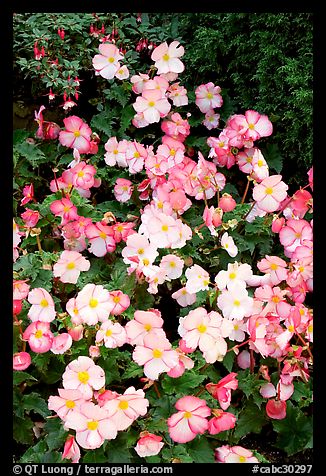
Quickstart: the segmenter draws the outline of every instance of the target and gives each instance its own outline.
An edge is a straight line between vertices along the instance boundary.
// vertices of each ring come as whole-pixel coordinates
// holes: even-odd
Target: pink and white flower
[[[105,322],[108,318],[113,307],[112,301],[110,299],[110,292],[101,285],[96,285],[92,283],[89,283],[79,292],[76,298],[76,306],[79,312],[79,314],[83,322],[89,325],[95,325],[98,321]]]
[[[72,337],[68,334],[70,333],[61,333],[54,337],[52,343],[51,349],[50,349],[52,353],[57,354],[64,354],[72,345]]]
[[[62,377],[63,381],[63,387],[66,389],[79,390],[85,399],[88,400],[92,398],[93,394],[93,390],[100,390],[105,384],[105,375],[104,371],[100,366],[96,365],[91,358],[85,356],[81,356],[68,364]]]
[[[161,373],[169,371],[178,364],[179,360],[177,352],[173,350],[171,344],[167,338],[162,336],[153,334],[144,336],[143,341],[143,345],[136,345],[132,355],[134,361],[144,367],[144,375],[152,380],[157,380]]]
[[[218,409],[214,409],[211,413],[215,416],[208,421],[208,432],[213,435],[217,434],[223,431],[226,431],[235,427],[236,417],[231,413]]]
[[[76,284],[81,271],[88,271],[90,268],[90,262],[78,252],[66,250],[61,253],[59,260],[54,264],[53,269],[53,273],[54,277],[59,277],[63,283],[69,283]]]
[[[208,428],[208,422],[207,417],[211,414],[211,410],[207,405],[205,400],[192,396],[185,396],[176,401],[175,406],[178,412],[169,417],[167,421],[169,429],[169,434],[172,440],[178,443],[186,443],[193,440],[198,434],[203,434]]]
[[[128,201],[131,197],[133,191],[133,187],[132,182],[126,179],[122,178],[118,178],[116,181],[114,188],[114,194],[117,201],[124,203]]]
[[[230,237],[226,231],[222,236],[221,239],[221,246],[231,257],[235,257],[238,253],[238,249],[234,242],[233,238],[231,236]]]
[[[56,316],[54,302],[50,294],[45,289],[41,288],[34,288],[29,292],[27,300],[32,305],[28,312],[28,316],[33,322],[37,321],[46,322],[50,322],[54,320]]]
[[[100,328],[96,334],[96,343],[100,343],[103,341],[106,348],[114,348],[119,347],[123,345],[127,342],[127,337],[126,332],[123,326],[117,322],[113,322],[109,320],[102,323]]]
[[[179,278],[182,274],[183,267],[184,265],[184,261],[180,258],[178,256],[171,254],[170,254],[163,256],[163,257],[161,261],[160,266],[162,268],[166,271],[166,279],[168,280],[175,279]]]
[[[201,266],[195,264],[186,270],[185,274],[187,281],[185,287],[188,293],[194,294],[200,291],[209,289],[210,279],[208,272],[204,270]]]
[[[92,223],[86,226],[85,230],[85,234],[88,239],[90,244],[89,251],[98,257],[103,257],[109,252],[110,253],[116,250],[116,244],[113,235],[113,231],[112,227],[104,225],[102,222],[95,222],[97,223]]]
[[[236,283],[243,284],[244,288],[246,286],[246,282],[252,277],[253,273],[250,265],[246,263],[242,264],[242,263],[235,262],[233,263],[229,263],[227,271],[220,271],[215,278],[215,282],[220,290],[227,288],[231,288],[235,282]]]
[[[81,455],[80,454],[80,450],[78,445],[75,440],[75,437],[72,435],[68,435],[67,439],[65,443],[64,448],[62,455],[62,459],[71,459],[72,464],[73,463],[78,463]]]
[[[179,41],[174,41],[169,45],[165,42],[156,47],[153,51],[151,55],[151,59],[155,62],[155,66],[157,69],[157,74],[165,74],[170,72],[175,73],[180,73],[184,71],[184,65],[179,59],[184,53],[184,47],[180,45]]]
[[[211,110],[222,106],[223,102],[222,96],[220,95],[221,89],[219,86],[215,86],[211,81],[209,83],[198,86],[195,91],[196,99],[196,104],[199,108],[202,113],[206,113]]]
[[[116,45],[109,43],[101,43],[99,46],[99,50],[100,54],[95,55],[92,61],[93,66],[97,73],[99,75],[106,79],[113,79],[116,74],[120,68],[120,62],[118,62],[124,58],[124,56],[120,54],[119,50]]]
[[[159,311],[155,309],[152,309],[147,311],[137,310],[134,314],[134,319],[127,322],[125,326],[126,334],[127,332],[128,342],[132,345],[143,345],[145,336],[154,334],[162,337],[166,337],[165,332],[162,327],[164,322]]]
[[[103,441],[116,438],[117,434],[117,430],[114,424],[108,415],[107,411],[91,402],[84,402],[79,408],[75,409],[67,415],[65,422],[66,427],[76,430],[76,441],[82,448],[89,449],[95,449],[100,447],[105,442]]]
[[[28,341],[30,347],[33,352],[38,353],[44,353],[50,350],[53,340],[53,334],[50,329],[50,323],[48,322],[35,321],[30,324],[25,330],[22,336],[23,340]]]
[[[91,137],[92,132],[90,128],[82,119],[77,116],[69,116],[63,120],[65,127],[65,131],[60,131],[59,138],[61,145],[75,149],[76,149],[81,153],[88,153],[90,149],[90,145]]]
[[[110,291],[110,299],[112,302],[114,306],[110,313],[112,315],[119,315],[123,313],[130,305],[130,299],[128,295],[119,290],[115,291]]]
[[[132,386],[127,388],[123,394],[106,401],[103,406],[109,416],[110,420],[116,427],[120,431],[124,430],[130,426],[139,416],[143,416],[147,413],[149,402],[145,397],[145,392],[141,389],[137,390]]]
[[[276,211],[279,207],[281,202],[286,198],[287,194],[288,186],[282,180],[282,175],[272,175],[262,180],[260,183],[256,184],[253,190],[253,197],[257,204],[259,208],[266,212],[271,212]]]
[[[145,457],[157,455],[161,450],[164,445],[164,442],[162,442],[162,437],[151,433],[147,431],[143,431],[145,432],[141,432],[140,437],[134,449],[135,449],[136,453],[141,457]]]
[[[221,294],[218,296],[217,303],[222,312],[224,317],[231,319],[241,320],[245,317],[251,316],[253,308],[253,299],[249,296],[247,291],[243,285],[238,282],[231,286],[228,290],[223,290]]]
[[[238,388],[237,373],[232,372],[223,378],[216,384],[210,383],[205,386],[206,390],[216,399],[218,400],[220,405],[223,410],[227,410],[230,405],[231,401],[231,390],[235,390]]]
[[[31,358],[30,353],[22,351],[24,352],[20,352],[13,354],[13,369],[15,370],[22,371],[28,368],[31,363]]]
[[[58,390],[59,396],[50,396],[48,399],[48,406],[49,410],[55,411],[58,416],[63,420],[65,420],[68,414],[74,409],[78,408],[81,404],[85,403],[85,399],[82,393],[78,390],[73,390],[63,389],[59,388]]]
[[[196,293],[189,293],[186,288],[185,286],[172,294],[171,297],[176,300],[181,307],[184,307],[189,306],[195,303],[196,301]]]

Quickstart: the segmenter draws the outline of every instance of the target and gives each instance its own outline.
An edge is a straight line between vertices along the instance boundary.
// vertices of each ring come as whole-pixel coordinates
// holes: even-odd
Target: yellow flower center
[[[89,306],[92,308],[94,308],[98,306],[98,300],[94,298],[91,298],[89,302]]]
[[[148,103],[149,108],[150,107],[154,107],[155,106],[155,102],[151,101],[149,102]]]
[[[124,228],[122,227],[124,226],[121,225],[117,226],[116,230],[119,232],[122,232]]]
[[[77,139],[77,137],[81,137],[79,136],[81,135],[79,130],[78,130],[74,132],[74,135]]]
[[[257,164],[260,168],[261,167],[264,165],[264,162],[261,160],[258,160]]]
[[[222,141],[218,143],[218,146],[222,148],[223,146],[224,148],[225,143]]]
[[[78,312],[79,312],[77,308],[74,308],[73,310],[74,314],[78,314]]]
[[[117,155],[118,154],[118,150],[116,149],[114,149],[113,152],[113,154]]]
[[[79,171],[77,175],[79,176],[77,177],[83,177],[84,176],[84,172],[82,171],[83,170]]]
[[[188,411],[185,411],[184,414],[184,418],[187,418],[188,419],[192,417],[192,413]]]
[[[167,225],[163,225],[162,227],[162,231],[167,232],[168,230],[168,226]]]
[[[248,163],[251,163],[253,159],[253,157],[252,156],[248,156],[246,159],[247,164]]]
[[[213,98],[213,94],[209,92],[209,94],[208,92],[206,97],[209,99],[212,99]]]
[[[239,462],[241,463],[245,463],[246,461],[246,457],[242,456],[239,457]]]
[[[48,307],[48,301],[46,299],[42,299],[40,302],[40,305],[43,307]]]
[[[205,279],[203,282],[204,286],[208,286],[209,284],[209,280]]]
[[[113,332],[112,329],[108,329],[106,332],[106,336],[109,337],[111,336]]]
[[[161,209],[162,209],[164,204],[163,205],[163,201],[162,203],[161,201],[157,203],[157,207]]]
[[[43,334],[44,333],[40,330],[37,330],[35,334],[36,339],[37,338],[41,338]]]
[[[278,267],[278,265],[274,263],[272,263],[270,267],[271,270],[276,270]]]
[[[240,301],[238,300],[234,300],[234,304],[233,302],[234,306],[240,306]]]
[[[162,356],[163,352],[159,349],[153,349],[153,357],[156,358],[160,358]]]
[[[69,269],[70,270],[75,268],[75,263],[73,262],[71,262],[67,264],[67,269]]]
[[[205,333],[207,329],[207,326],[203,325],[205,324],[201,324],[197,326],[198,331],[201,333]]]
[[[92,431],[95,431],[98,427],[98,421],[91,421],[87,423],[87,428]]]
[[[168,53],[164,54],[162,58],[164,61],[168,61],[170,58],[168,54],[166,54]]]
[[[224,248],[228,248],[229,247],[228,243],[225,243]]]
[[[144,266],[148,266],[150,262],[147,258],[146,258],[142,260]]]
[[[67,400],[65,404],[67,408],[71,409],[75,407],[75,402],[71,400]]]
[[[236,273],[232,272],[229,274],[229,278],[233,280],[234,279],[236,278]]]
[[[248,126],[250,130],[254,130],[255,126],[254,124],[250,123]]]
[[[294,332],[295,330],[293,325],[290,325],[288,328],[288,329],[290,332]]]
[[[124,410],[128,409],[129,405],[128,401],[122,400],[119,403],[118,407],[120,408],[118,409]]]
[[[280,298],[277,296],[273,296],[272,299],[273,302],[276,303],[280,302]]]
[[[307,329],[309,333],[312,333],[313,331],[313,326],[314,325],[310,324]]]
[[[115,60],[114,57],[110,57],[106,60],[110,63],[114,63]]]
[[[107,236],[104,232],[100,232],[99,237],[105,240]]]
[[[151,324],[147,323],[149,324],[145,324],[144,327],[144,328],[147,332],[151,330],[152,328]]]
[[[114,296],[113,299],[114,304],[115,303],[119,303],[121,299],[121,297],[119,296]]]
[[[176,264],[174,261],[171,261],[170,263],[170,267],[175,268]]]
[[[171,148],[173,149],[170,149],[170,155],[173,156],[177,153],[176,152],[175,149]]]
[[[269,195],[273,194],[273,188],[269,187],[268,186],[265,190],[265,192],[268,196]]]
[[[81,383],[86,384],[88,381],[90,377],[89,376],[88,372],[86,371],[82,371],[78,372],[78,378]]]
[[[239,329],[239,325],[237,324],[234,325],[234,330],[238,330]]]
[[[65,213],[69,212],[70,208],[68,206],[64,206],[63,210]]]
[[[140,156],[140,154],[137,150],[134,154],[134,158],[139,158]]]
[[[140,255],[144,254],[144,250],[145,249],[141,248],[139,249],[138,249],[137,253]]]
[[[304,272],[305,268],[302,266],[299,267],[299,272],[302,273]]]

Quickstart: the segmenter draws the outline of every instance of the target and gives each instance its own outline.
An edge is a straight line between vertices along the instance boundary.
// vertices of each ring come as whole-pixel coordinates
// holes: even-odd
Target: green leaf
[[[105,463],[109,462],[108,458],[104,452],[104,450],[103,446],[99,448],[89,451],[88,450],[82,460],[83,463],[89,463],[93,464],[100,463]]]
[[[281,172],[284,158],[281,156],[278,145],[269,143],[270,144],[267,144],[265,149],[263,149],[263,153],[264,157],[268,164],[269,168],[273,170],[278,174]]]
[[[265,410],[259,411],[258,407],[249,399],[241,411],[237,421],[233,436],[235,439],[237,441],[247,434],[252,433],[260,433],[263,427],[267,422],[265,415]]]
[[[41,463],[40,458],[45,452],[47,448],[44,440],[41,440],[34,446],[28,449],[22,456],[19,462],[22,463]]]
[[[193,441],[185,445],[187,451],[190,457],[197,463],[215,463],[214,453],[214,449],[210,445],[206,438],[200,437],[196,437]]]
[[[121,438],[119,434],[118,437],[114,440],[110,440],[107,446],[107,451],[108,457],[107,462],[112,463],[130,463],[132,458],[129,449],[128,449],[122,444],[121,443]]]
[[[37,379],[31,375],[26,372],[20,371],[15,371],[13,375],[13,383],[14,385],[18,385],[23,382],[32,381],[36,381],[37,383]]]
[[[229,372],[231,372],[233,367],[233,365],[235,358],[235,353],[232,351],[228,352],[227,352],[222,362],[223,364]]]
[[[24,157],[30,162],[33,167],[37,167],[39,164],[48,162],[48,157],[46,157],[44,153],[39,149],[37,145],[26,142],[22,142],[24,143],[17,144],[15,147],[15,151],[16,150]]]
[[[169,377],[168,375],[164,375],[161,383],[164,390],[167,394],[191,394],[195,389],[197,390],[199,385],[206,379],[206,375],[201,375],[190,371],[186,371],[181,377],[175,378]]]
[[[31,411],[33,411],[44,417],[44,418],[50,415],[51,413],[48,408],[47,404],[44,399],[40,397],[37,393],[34,392],[27,395],[24,395],[23,401],[23,405],[26,412],[28,413]]]
[[[312,448],[313,426],[312,417],[306,416],[299,408],[294,406],[291,401],[287,401],[286,417],[282,420],[274,420],[272,421],[274,429],[278,434],[275,446],[283,450],[289,455],[295,454],[306,448]]]
[[[21,418],[14,416],[13,423],[13,436],[14,438],[18,443],[30,445],[33,444],[34,436],[32,429],[34,425],[32,421],[28,418]]]
[[[44,430],[47,434],[45,440],[48,446],[49,450],[51,450],[63,447],[65,442],[68,435],[68,431],[64,429],[62,422],[60,418],[50,418],[49,420],[48,418],[44,427]]]

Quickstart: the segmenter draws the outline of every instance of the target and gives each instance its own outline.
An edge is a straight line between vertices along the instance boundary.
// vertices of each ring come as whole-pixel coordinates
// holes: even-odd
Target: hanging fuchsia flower
[[[88,153],[90,149],[90,144],[91,136],[92,132],[90,128],[82,119],[77,116],[69,116],[63,120],[66,130],[60,132],[59,136],[59,140],[62,145],[68,147],[77,149],[81,153]]]
[[[193,440],[198,434],[203,434],[208,428],[208,423],[207,418],[211,413],[211,409],[207,406],[206,401],[193,396],[185,396],[176,401],[175,407],[179,411],[168,418],[167,422],[169,429],[169,434],[172,440],[178,443],[186,443]]]

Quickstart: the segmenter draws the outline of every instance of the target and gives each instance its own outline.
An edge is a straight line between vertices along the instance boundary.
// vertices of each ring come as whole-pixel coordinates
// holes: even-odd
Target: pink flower
[[[231,390],[235,390],[238,386],[238,382],[236,378],[237,377],[237,373],[232,372],[223,378],[216,384],[210,383],[205,386],[206,390],[215,398],[218,400],[220,405],[223,410],[226,410],[230,406],[231,400]]]
[[[286,198],[287,194],[288,187],[285,183],[281,181],[282,177],[281,175],[275,175],[267,177],[258,184],[256,184],[253,190],[253,197],[260,209],[267,212],[272,212],[277,210],[281,202]]]
[[[165,117],[169,112],[171,108],[171,105],[165,97],[162,97],[162,93],[158,90],[154,89],[152,90],[143,90],[142,96],[138,96],[133,106],[137,113],[142,113],[145,119],[149,124],[159,122],[161,117]]]
[[[163,320],[159,311],[154,309],[147,311],[139,310],[135,311],[133,320],[128,321],[125,327],[126,333],[127,333],[128,341],[131,345],[143,345],[144,340],[143,340],[146,335],[151,335],[153,334],[165,337],[165,333],[162,328],[163,324]]]
[[[203,219],[206,225],[210,231],[212,236],[217,236],[217,233],[216,228],[220,226],[222,223],[223,210],[220,208],[215,208],[212,205],[209,209],[206,205],[204,211],[203,215]]]
[[[206,401],[193,396],[185,396],[177,400],[175,407],[179,411],[168,418],[167,422],[169,429],[169,434],[172,440],[178,443],[186,443],[193,440],[198,434],[203,434],[208,428],[208,423],[207,418],[211,413],[211,409],[207,406]]]
[[[175,255],[171,254],[163,256],[163,257],[161,261],[160,266],[162,268],[166,271],[166,277],[168,280],[172,279],[176,279],[180,277],[182,275],[183,265],[184,267],[184,262],[182,259]]]
[[[58,416],[62,419],[65,420],[68,414],[74,409],[80,407],[81,404],[85,402],[85,399],[82,393],[78,390],[71,390],[63,389],[59,388],[58,390],[59,396],[50,396],[48,399],[48,406],[49,410],[55,411]]]
[[[179,341],[179,346],[176,350],[179,360],[178,364],[167,372],[168,375],[173,378],[177,378],[181,376],[184,373],[186,369],[190,369],[194,367],[194,363],[192,359],[185,354],[186,353],[181,350],[180,342]]]
[[[13,280],[13,299],[16,300],[21,300],[25,299],[28,295],[30,289],[30,285],[26,284],[27,280]]]
[[[218,307],[222,310],[223,316],[229,319],[233,319],[240,320],[251,315],[253,308],[253,298],[249,296],[247,291],[241,282],[237,281],[227,290],[223,290],[221,294],[218,296],[217,303]]]
[[[247,110],[245,114],[243,122],[243,130],[241,131],[244,136],[246,140],[250,139],[254,141],[262,137],[270,136],[273,131],[273,126],[272,124],[266,115],[262,115],[257,112],[252,110]]]
[[[233,238],[231,236],[230,237],[226,231],[222,236],[221,239],[221,246],[231,257],[235,257],[238,253],[238,249],[234,242]]]
[[[65,443],[64,448],[62,455],[62,459],[71,459],[72,464],[73,463],[78,463],[80,458],[80,450],[78,445],[75,441],[75,437],[72,435],[68,435],[68,436]]]
[[[21,218],[22,218],[24,222],[27,227],[31,228],[35,227],[40,218],[40,215],[38,211],[34,210],[27,209],[24,213],[21,214]]]
[[[132,182],[126,179],[120,178],[119,177],[116,181],[114,188],[114,193],[116,200],[123,203],[128,201],[131,197],[133,191],[133,187]]]
[[[252,270],[250,265],[246,263],[243,264],[236,261],[233,263],[229,263],[227,271],[222,270],[217,274],[215,278],[215,282],[217,285],[219,290],[222,290],[226,288],[230,288],[236,283],[241,284],[246,288],[246,282],[253,276]]]
[[[93,395],[93,389],[98,390],[105,385],[105,374],[102,368],[96,365],[91,358],[85,356],[81,356],[68,364],[62,377],[63,381],[63,388],[68,389],[79,390],[85,399],[91,399]]]
[[[230,194],[224,193],[220,199],[219,202],[219,209],[220,207],[223,211],[224,212],[229,212],[233,210],[236,206],[237,204],[236,202]]]
[[[29,353],[25,352],[18,352],[20,353],[15,353],[13,356],[13,369],[15,370],[22,371],[28,368],[31,363],[31,357]]]
[[[186,105],[188,105],[188,102],[187,91],[184,87],[179,85],[179,83],[174,83],[169,87],[168,98],[172,100],[174,106],[178,107]]]
[[[72,183],[76,188],[80,188],[85,190],[89,189],[94,186],[95,181],[94,176],[96,174],[96,170],[94,166],[82,161],[75,165],[70,171],[73,175],[72,176]]]
[[[145,266],[150,266],[158,255],[157,248],[154,244],[150,244],[149,240],[145,236],[135,233],[127,237],[126,246],[122,251],[123,261],[127,264],[131,265],[134,270],[138,267],[141,269]]]
[[[133,84],[132,89],[132,91],[136,94],[141,94],[143,90],[144,86],[149,79],[150,79],[148,75],[147,74],[139,73],[139,75],[133,75],[130,79],[131,83]]]
[[[126,153],[128,142],[125,140],[118,142],[115,136],[109,139],[104,145],[106,152],[104,156],[104,159],[107,165],[113,166],[117,164],[120,167],[127,167],[126,157]]]
[[[94,359],[100,357],[100,348],[96,345],[92,345],[90,346],[89,347],[89,356]]]
[[[76,300],[76,306],[79,312],[79,314],[83,322],[89,325],[95,325],[98,321],[105,322],[108,318],[113,307],[112,301],[110,299],[110,292],[101,285],[96,285],[89,282],[78,294]]]
[[[147,157],[148,153],[147,149],[143,145],[136,141],[131,141],[133,142],[128,142],[126,149],[126,160],[128,168],[130,174],[134,174],[139,172],[143,169],[144,163]]]
[[[112,79],[116,74],[120,68],[119,60],[123,59],[125,57],[119,53],[119,49],[113,44],[107,43],[103,43],[99,45],[99,50],[100,54],[95,55],[92,61],[93,66],[97,73],[101,76],[106,79]]]
[[[111,421],[119,431],[128,428],[139,416],[143,416],[147,413],[149,402],[145,397],[145,392],[141,389],[136,390],[132,385],[121,395],[119,395],[105,402],[103,407],[107,412]]]
[[[209,289],[210,279],[208,272],[204,270],[201,266],[195,264],[186,270],[185,275],[187,279],[186,285],[185,287],[188,293],[192,294],[196,293],[200,291]]]
[[[224,461],[226,463],[259,463],[258,459],[254,456],[253,455],[252,451],[246,449],[240,446],[234,446],[229,448],[230,452],[225,456]]]
[[[152,380],[156,380],[161,372],[167,372],[178,364],[179,360],[177,352],[173,350],[171,344],[167,338],[159,335],[152,334],[144,336],[142,345],[136,345],[132,355],[134,361],[140,365],[144,365],[144,375]]]
[[[81,153],[88,153],[90,148],[90,144],[91,136],[92,132],[90,128],[82,119],[77,116],[69,116],[63,120],[66,130],[60,132],[59,136],[59,140],[62,145],[68,147],[77,149]]]
[[[211,109],[207,111],[205,115],[205,120],[202,121],[203,125],[205,125],[208,130],[215,129],[213,128],[218,128],[219,124],[220,116],[220,114],[215,113],[213,109]]]
[[[71,347],[72,343],[72,337],[68,334],[70,333],[61,333],[54,337],[53,340],[52,345],[50,350],[55,354],[64,354]]]
[[[119,347],[123,345],[127,342],[127,337],[125,329],[118,322],[114,323],[109,320],[102,323],[100,328],[96,334],[96,343],[104,342],[105,347],[110,348],[114,348]]]
[[[70,199],[66,198],[62,198],[61,200],[57,200],[53,201],[50,205],[50,209],[52,213],[56,216],[60,216],[62,219],[61,224],[65,224],[70,221],[72,220],[76,220],[78,218],[77,207],[72,203]]]
[[[34,288],[29,292],[28,297],[28,302],[32,305],[28,312],[28,316],[33,322],[35,321],[50,322],[54,320],[56,316],[56,310],[55,312],[54,302],[51,296],[45,289],[41,288]]]
[[[164,442],[162,442],[162,437],[153,434],[147,431],[145,431],[140,433],[140,438],[137,442],[136,447],[135,445],[135,450],[140,457],[145,457],[157,455],[161,450],[164,445]]]
[[[90,244],[89,251],[98,257],[103,257],[109,252],[110,253],[116,250],[116,244],[113,235],[113,231],[112,227],[104,225],[102,222],[95,222],[97,223],[92,223],[86,226],[85,230],[85,234],[88,239]]]
[[[61,254],[59,260],[54,264],[53,269],[53,273],[54,277],[59,277],[63,283],[69,283],[76,284],[81,271],[88,271],[90,268],[90,262],[85,258],[78,252],[65,250]]]
[[[287,263],[283,259],[276,256],[270,256],[266,255],[263,259],[257,262],[257,267],[261,272],[270,274],[271,283],[275,286],[285,280],[286,280],[288,273],[287,267]]]
[[[23,207],[24,206],[34,198],[34,189],[33,184],[28,185],[24,186],[23,191],[23,197],[20,203]]]
[[[185,307],[194,304],[196,301],[196,293],[188,293],[185,286],[172,294],[171,297],[177,301],[180,306]]]
[[[266,412],[268,416],[272,419],[276,419],[278,420],[286,418],[286,402],[282,400],[271,399],[267,401],[266,408]]]
[[[82,448],[89,449],[95,449],[100,447],[105,442],[103,441],[116,438],[117,434],[117,430],[111,418],[109,418],[107,411],[91,402],[85,402],[77,409],[75,409],[67,415],[65,423],[66,427],[76,430],[76,441]]]
[[[126,65],[124,65],[120,67],[115,74],[115,77],[121,80],[129,78],[129,71]]]
[[[311,225],[306,220],[300,219],[289,219],[284,227],[280,230],[279,237],[281,243],[289,253],[293,253],[297,247],[305,244],[305,241],[312,241],[313,237],[313,233]]]
[[[308,174],[307,172],[310,187],[313,192],[313,167],[311,167],[308,172]]]
[[[33,352],[40,353],[44,353],[50,350],[53,340],[53,335],[50,330],[50,326],[49,322],[34,321],[25,330],[23,334],[23,340],[28,341],[30,347]]]
[[[68,329],[68,332],[70,336],[71,336],[73,341],[78,341],[82,339],[83,337],[83,335],[84,329],[82,325],[77,325],[73,327]]]
[[[212,410],[214,417],[208,421],[208,432],[213,435],[217,434],[223,431],[226,431],[235,427],[236,417],[231,413],[225,411],[217,409]]]
[[[217,107],[221,107],[223,103],[222,97],[219,93],[221,92],[221,88],[219,86],[215,86],[212,82],[206,83],[208,84],[203,84],[196,88],[195,92],[196,98],[196,104],[199,108],[202,113],[206,113],[211,110]]]
[[[119,315],[123,313],[130,305],[130,300],[128,295],[123,293],[119,290],[115,291],[111,291],[110,294],[110,298],[113,303],[114,306],[110,313],[112,315]]]
[[[151,55],[151,59],[155,62],[155,66],[157,69],[157,74],[168,73],[170,72],[175,73],[180,73],[184,71],[184,67],[183,63],[179,59],[184,53],[184,47],[180,45],[179,41],[174,41],[169,45],[165,42],[156,47],[153,51]]]
[[[240,352],[237,357],[237,363],[241,369],[246,369],[250,367],[250,354],[248,351],[244,350]]]

